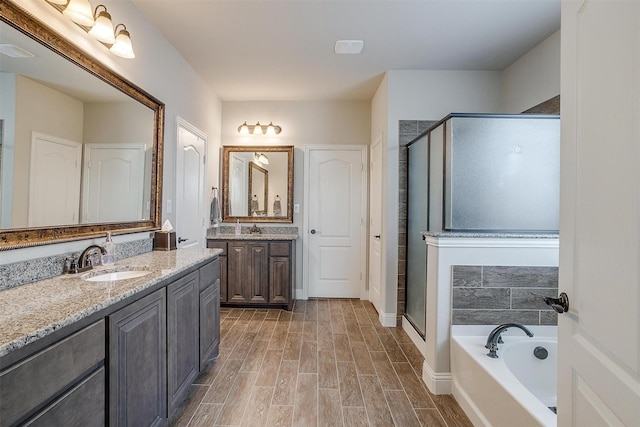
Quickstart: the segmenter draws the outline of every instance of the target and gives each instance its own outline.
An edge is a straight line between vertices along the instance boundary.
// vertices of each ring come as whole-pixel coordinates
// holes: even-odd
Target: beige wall
[[[12,216],[12,227],[26,227],[28,218],[29,182],[32,132],[37,132],[64,139],[82,143],[83,103],[76,99],[23,76],[16,76],[16,108],[15,147],[13,161],[14,168],[13,181]]]
[[[560,94],[560,30],[558,30],[503,71],[503,99],[504,113],[519,113]]]
[[[222,102],[221,140],[223,145],[290,145],[294,146],[294,204],[300,204],[300,213],[294,213],[293,225],[298,227],[300,238],[297,243],[296,270],[296,295],[302,295],[303,272],[302,265],[302,249],[305,243],[305,234],[302,229],[304,209],[303,203],[304,153],[305,145],[348,144],[369,145],[371,124],[371,103],[362,101],[336,102],[311,102],[279,101],[241,102]],[[277,136],[255,135],[239,135],[237,129],[245,121],[249,124],[267,124],[271,122],[282,127],[282,132]]]

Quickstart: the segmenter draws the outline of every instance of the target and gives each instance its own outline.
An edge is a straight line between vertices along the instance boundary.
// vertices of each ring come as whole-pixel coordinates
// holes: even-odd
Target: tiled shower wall
[[[399,120],[399,203],[398,226],[398,269],[397,310],[397,324],[400,325],[404,312],[406,285],[406,256],[407,234],[407,194],[408,170],[407,166],[408,154],[407,144],[413,141],[438,121],[414,120]]]
[[[557,297],[558,293],[558,267],[506,266],[452,266],[452,324],[457,325],[497,324],[513,322],[529,325],[557,325],[557,313],[545,304],[543,300],[545,296]]]

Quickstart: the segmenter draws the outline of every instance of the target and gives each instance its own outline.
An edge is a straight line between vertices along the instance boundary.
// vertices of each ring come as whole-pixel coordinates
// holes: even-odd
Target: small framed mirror
[[[223,201],[223,220],[227,222],[234,222],[238,220],[242,222],[293,222],[293,146],[223,146],[223,167],[222,195]]]

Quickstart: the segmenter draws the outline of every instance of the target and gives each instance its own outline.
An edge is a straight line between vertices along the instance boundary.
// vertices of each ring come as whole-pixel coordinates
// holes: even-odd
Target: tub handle
[[[561,314],[567,312],[569,309],[569,300],[568,296],[565,292],[561,292],[558,298],[546,297],[544,299],[545,303],[555,310],[556,312]]]

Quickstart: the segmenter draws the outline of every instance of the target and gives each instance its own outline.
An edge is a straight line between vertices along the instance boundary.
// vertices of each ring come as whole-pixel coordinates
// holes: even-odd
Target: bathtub
[[[505,344],[499,344],[498,359],[492,359],[486,355],[488,351],[484,346],[488,335],[494,326],[462,326],[454,325],[452,329],[451,354],[452,393],[475,426],[536,426],[555,427],[557,423],[555,414],[549,407],[557,407],[557,327],[553,326],[529,327],[535,336],[531,339],[515,327],[502,334]],[[543,360],[534,357],[533,352],[537,346],[545,347],[549,356]]]

